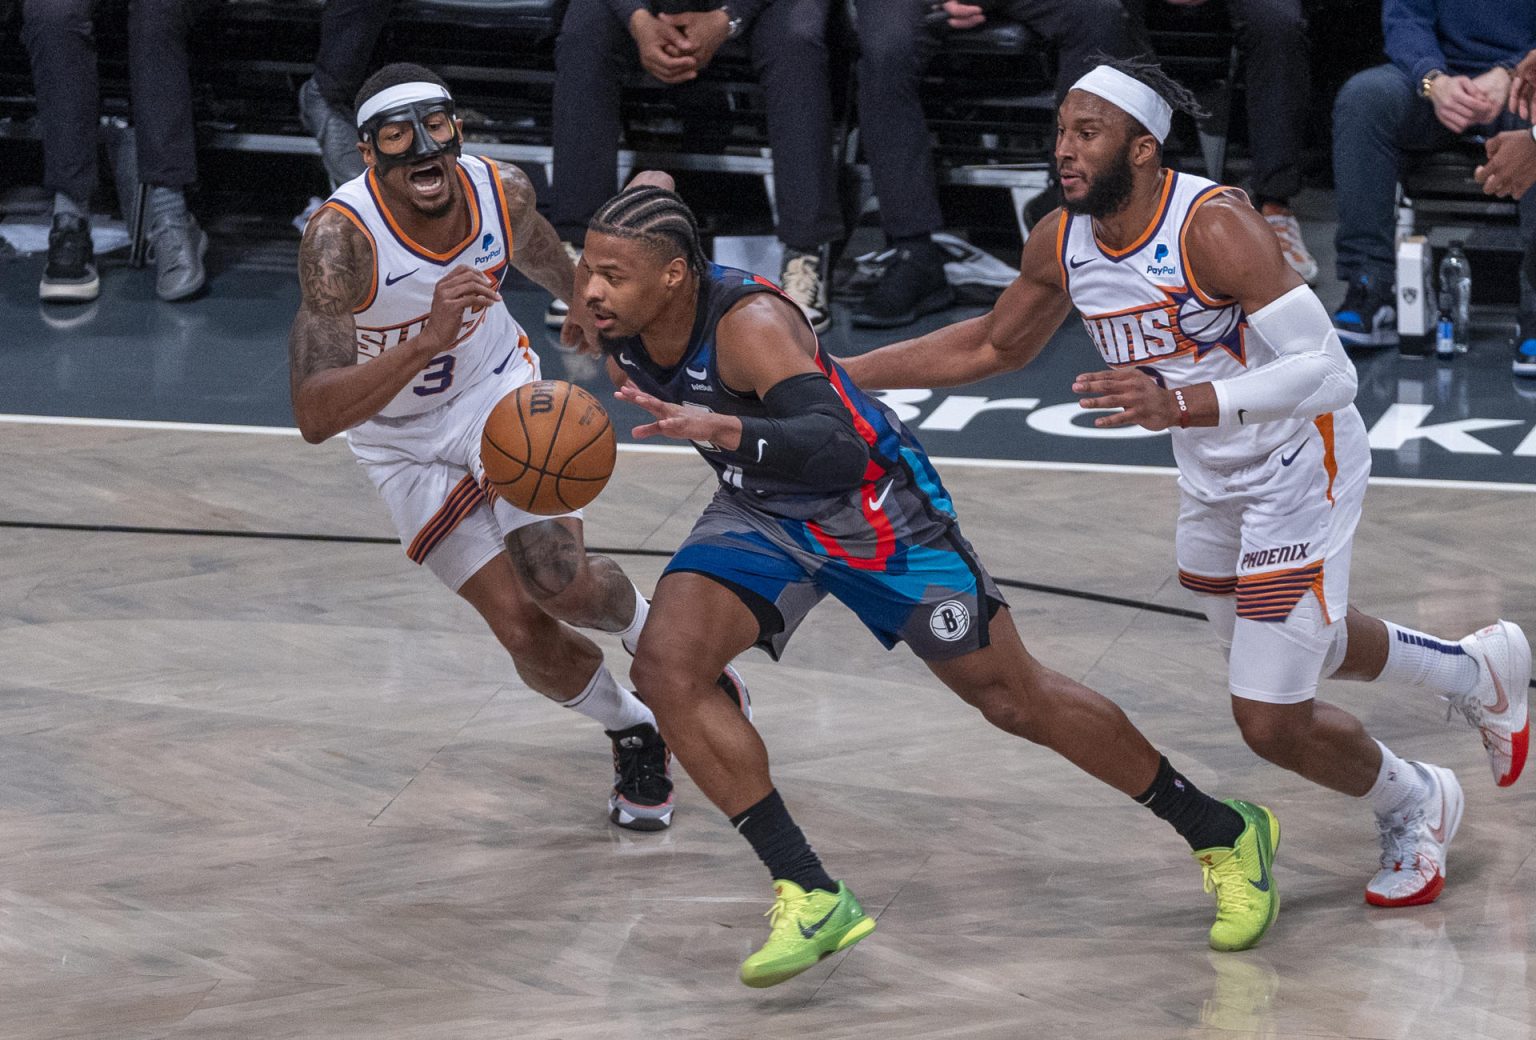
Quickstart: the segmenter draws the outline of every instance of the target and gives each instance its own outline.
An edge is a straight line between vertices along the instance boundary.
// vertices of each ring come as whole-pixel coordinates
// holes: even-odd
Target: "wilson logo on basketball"
[[[546,383],[534,384],[528,399],[528,414],[533,415],[543,414],[552,411],[555,406],[555,395],[552,387]]]

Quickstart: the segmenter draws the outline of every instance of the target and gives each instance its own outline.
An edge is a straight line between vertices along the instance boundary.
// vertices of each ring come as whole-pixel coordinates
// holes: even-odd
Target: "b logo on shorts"
[[[930,629],[934,636],[943,641],[950,642],[961,639],[968,632],[970,624],[970,614],[964,603],[954,600],[949,600],[941,603],[935,607],[930,617]]]

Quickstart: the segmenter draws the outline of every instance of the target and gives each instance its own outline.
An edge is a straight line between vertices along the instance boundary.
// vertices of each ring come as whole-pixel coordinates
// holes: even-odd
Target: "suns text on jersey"
[[[1083,321],[1089,335],[1108,365],[1124,365],[1172,355],[1192,347],[1177,331],[1177,310],[1171,302],[1151,304],[1145,307],[1101,316],[1084,316]]]
[[[356,331],[357,348],[360,360],[379,356],[386,350],[399,345],[419,334],[426,326],[430,318],[429,313],[396,325],[385,327],[358,327]],[[459,334],[448,349],[456,347],[476,331],[484,320],[487,312],[481,309],[462,323]]]

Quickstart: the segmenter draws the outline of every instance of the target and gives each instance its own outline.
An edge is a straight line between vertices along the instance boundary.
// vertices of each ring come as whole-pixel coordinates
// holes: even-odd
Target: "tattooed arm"
[[[500,174],[508,205],[508,212],[514,237],[513,266],[562,301],[571,302],[573,266],[555,231],[548,221],[537,212],[535,191],[527,176],[517,167],[509,163],[500,167]]]
[[[500,298],[482,275],[461,265],[439,282],[426,328],[419,334],[359,366],[353,310],[366,302],[375,278],[370,241],[349,219],[333,210],[322,210],[307,226],[299,254],[301,305],[291,330],[289,343],[291,394],[294,414],[305,441],[315,444],[373,417],[436,356],[453,346],[466,306],[483,306]]]

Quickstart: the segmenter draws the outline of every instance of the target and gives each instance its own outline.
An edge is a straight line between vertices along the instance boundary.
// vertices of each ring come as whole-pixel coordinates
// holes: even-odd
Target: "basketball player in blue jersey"
[[[776,893],[769,939],[739,969],[742,981],[757,988],[779,983],[866,936],[875,927],[846,885],[831,878],[789,814],[770,776],[766,749],[752,725],[711,691],[721,667],[754,644],[776,657],[808,612],[828,593],[846,604],[887,649],[904,641],[940,680],[997,727],[1057,751],[1089,774],[1141,801],[1212,858],[1239,864],[1235,871],[1212,874],[1220,909],[1209,939],[1220,950],[1251,947],[1274,920],[1279,898],[1268,876],[1279,827],[1265,809],[1242,801],[1217,802],[1178,774],[1111,701],[1032,659],[1020,640],[1004,601],[957,525],[953,505],[921,446],[890,410],[868,396],[823,352],[803,312],[775,286],[749,273],[708,264],[701,253],[694,217],[677,194],[646,186],[617,195],[592,218],[577,272],[576,296],[598,336],[619,395],[655,417],[635,434],[690,439],[719,476],[718,492],[660,578],[631,674],[675,754],[711,801],[726,814],[769,869]]]
[[[357,99],[359,147],[368,172],[341,186],[307,226],[299,255],[302,303],[289,337],[293,409],[304,438],[314,444],[342,431],[384,499],[411,560],[424,565],[480,612],[530,688],[601,723],[614,744],[614,777],[609,818],[621,827],[652,831],[668,826],[674,809],[668,755],[650,710],[611,676],[596,645],[569,625],[618,633],[632,653],[648,604],[614,561],[585,553],[580,512],[552,519],[527,513],[485,492],[479,448],[485,417],[502,396],[539,377],[539,364],[522,329],[500,303],[499,288],[510,264],[561,299],[569,299],[573,269],[551,226],[537,214],[532,186],[518,168],[462,155],[462,128],[445,83],[424,67],[400,63],[383,68],[364,84]],[[746,690],[728,666],[717,673],[718,688],[745,710]]]
[[[1195,112],[1194,100],[1153,66],[1120,61],[1092,69],[1068,94],[1060,107],[1056,151],[1065,205],[1038,224],[1024,246],[1020,276],[988,314],[843,362],[850,377],[870,388],[955,386],[1022,367],[1034,359],[1075,306],[1108,368],[1075,379],[1085,409],[1120,409],[1094,424],[1171,430],[1181,492],[1176,548],[1180,582],[1197,595],[1228,658],[1232,710],[1244,739],[1262,757],[1331,789],[1366,800],[1378,819],[1381,867],[1365,887],[1372,905],[1399,906],[1432,902],[1444,885],[1446,852],[1463,812],[1463,791],[1451,770],[1401,759],[1344,710],[1315,699],[1319,678],[1402,681],[1444,697],[1478,729],[1499,786],[1513,784],[1527,757],[1530,647],[1519,626],[1502,620],[1453,643],[1371,617],[1347,606],[1350,551],[1371,464],[1364,425],[1352,403],[1357,380],[1322,304],[1287,264],[1265,222],[1240,192],[1162,167],[1161,146],[1174,108]]]

